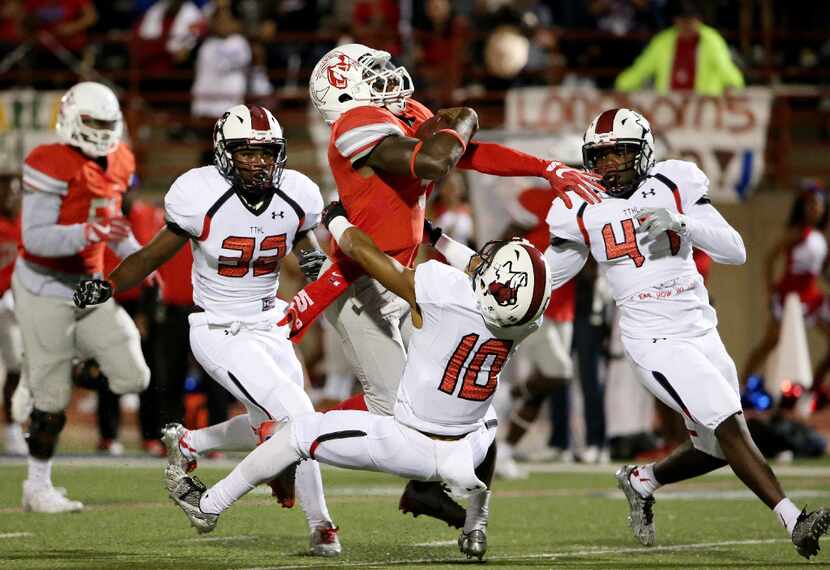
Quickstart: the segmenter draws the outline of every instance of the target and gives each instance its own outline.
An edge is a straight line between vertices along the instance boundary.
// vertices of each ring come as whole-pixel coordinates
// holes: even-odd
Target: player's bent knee
[[[120,373],[116,375],[114,374],[108,376],[110,388],[115,394],[121,395],[131,393],[140,393],[148,388],[150,380],[150,369],[142,362],[140,366],[136,366],[134,370],[127,374]]]
[[[35,408],[30,415],[30,422],[28,440],[29,453],[35,458],[45,460],[50,458],[54,455],[54,451],[57,444],[58,437],[62,430],[66,422],[66,417],[65,412],[61,411],[56,413],[45,412]]]

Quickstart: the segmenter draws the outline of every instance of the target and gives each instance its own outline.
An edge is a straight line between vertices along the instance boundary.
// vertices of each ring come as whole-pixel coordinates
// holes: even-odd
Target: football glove
[[[442,228],[433,225],[431,221],[425,218],[424,220],[423,231],[424,236],[432,246],[436,246],[435,245],[443,233]]]
[[[685,234],[687,230],[686,217],[682,214],[676,213],[664,208],[647,208],[640,211],[639,217],[640,225],[636,232],[641,233],[647,232],[648,239],[653,240],[666,231],[671,231],[681,235]]]
[[[557,161],[549,163],[543,174],[550,186],[563,201],[567,208],[572,208],[572,202],[566,191],[571,190],[590,204],[598,203],[602,200],[598,193],[605,190],[599,183],[601,176],[569,167],[565,164]]]
[[[105,302],[113,295],[113,287],[110,281],[100,279],[83,279],[76,287],[73,294],[73,300],[76,306],[83,309],[90,305],[97,305]]]
[[[111,229],[108,223],[107,224],[96,222],[88,222],[83,225],[85,241],[86,240],[86,245],[109,241]]]
[[[322,221],[325,227],[328,229],[330,222],[336,218],[341,216],[349,219],[345,208],[340,201],[332,201],[323,209],[322,216]]]
[[[132,233],[131,225],[128,219],[122,216],[109,218],[109,225],[110,229],[109,236],[109,241],[120,241],[128,238]]]
[[[300,250],[298,257],[299,265],[300,269],[305,277],[310,282],[316,280],[323,264],[327,258],[323,252],[318,250]]]

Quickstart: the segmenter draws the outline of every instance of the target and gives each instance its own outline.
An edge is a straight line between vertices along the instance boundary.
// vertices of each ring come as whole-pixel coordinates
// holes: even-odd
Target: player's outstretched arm
[[[126,257],[113,271],[108,278],[113,286],[114,292],[126,290],[138,285],[150,274],[171,258],[187,243],[188,237],[173,232],[166,228],[162,228],[150,242],[134,253]]]
[[[447,126],[423,139],[401,136],[389,136],[379,142],[365,160],[364,164],[377,170],[401,176],[411,176],[428,180],[436,180],[445,176],[454,168],[465,152],[468,143],[478,128],[478,117],[474,110],[466,107],[439,111],[439,116]]]
[[[438,251],[442,254],[450,265],[462,271],[466,271],[471,258],[476,253],[465,245],[451,238],[443,232],[442,228],[433,225],[430,220],[424,219],[424,238]]]
[[[323,222],[329,230],[340,248],[345,254],[359,264],[367,273],[378,281],[385,287],[409,303],[415,313],[420,313],[417,307],[415,291],[414,270],[404,267],[377,247],[372,238],[348,221],[345,209],[340,202],[332,202],[325,209],[323,213]]]

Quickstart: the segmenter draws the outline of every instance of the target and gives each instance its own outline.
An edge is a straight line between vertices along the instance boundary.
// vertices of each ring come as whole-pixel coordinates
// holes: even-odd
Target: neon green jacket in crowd
[[[694,91],[699,94],[716,96],[721,95],[727,87],[744,87],[744,80],[741,72],[732,61],[727,44],[716,30],[701,23],[698,29],[700,37],[697,49],[696,69]],[[632,91],[640,89],[649,78],[654,77],[654,89],[659,92],[668,92],[670,88],[676,41],[678,34],[675,28],[671,27],[656,35],[631,66],[622,72],[616,79],[615,88],[620,91]]]

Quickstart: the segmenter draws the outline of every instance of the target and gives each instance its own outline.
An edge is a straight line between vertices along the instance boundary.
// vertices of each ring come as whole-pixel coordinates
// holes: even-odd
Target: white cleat
[[[177,465],[186,473],[191,472],[197,468],[196,452],[188,446],[185,437],[188,431],[185,427],[178,423],[168,423],[162,429],[162,435],[161,440],[167,450],[168,463],[171,465]]]
[[[177,465],[168,465],[165,470],[166,485],[170,499],[181,508],[194,528],[200,533],[208,533],[215,529],[220,515],[203,512],[200,507],[200,499],[207,490],[205,486],[198,478],[189,476]]]
[[[511,457],[497,457],[495,471],[497,477],[507,480],[518,480],[527,479],[529,475],[527,471],[516,463],[516,461]]]
[[[53,513],[78,512],[82,510],[84,506],[81,502],[68,499],[65,495],[65,489],[61,492],[50,484],[39,484],[26,480],[23,484],[22,506],[23,512]]]
[[[331,522],[327,522],[322,525],[312,530],[310,536],[310,551],[312,555],[317,556],[330,557],[339,556],[342,550],[338,535],[339,528],[333,526]]]
[[[634,465],[624,465],[618,469],[615,475],[618,486],[624,493],[629,505],[628,521],[636,539],[644,546],[651,546],[655,544],[656,534],[653,516],[653,507],[655,500],[653,496],[644,498],[632,487],[630,480],[630,474],[638,467]]]
[[[474,557],[481,561],[487,549],[487,544],[486,529],[473,529],[469,533],[462,531],[458,540],[458,544],[460,552],[466,555],[467,559]]]
[[[8,455],[22,457],[28,455],[28,446],[23,433],[21,425],[17,423],[12,423],[10,424],[6,424],[4,433],[5,453]]]

